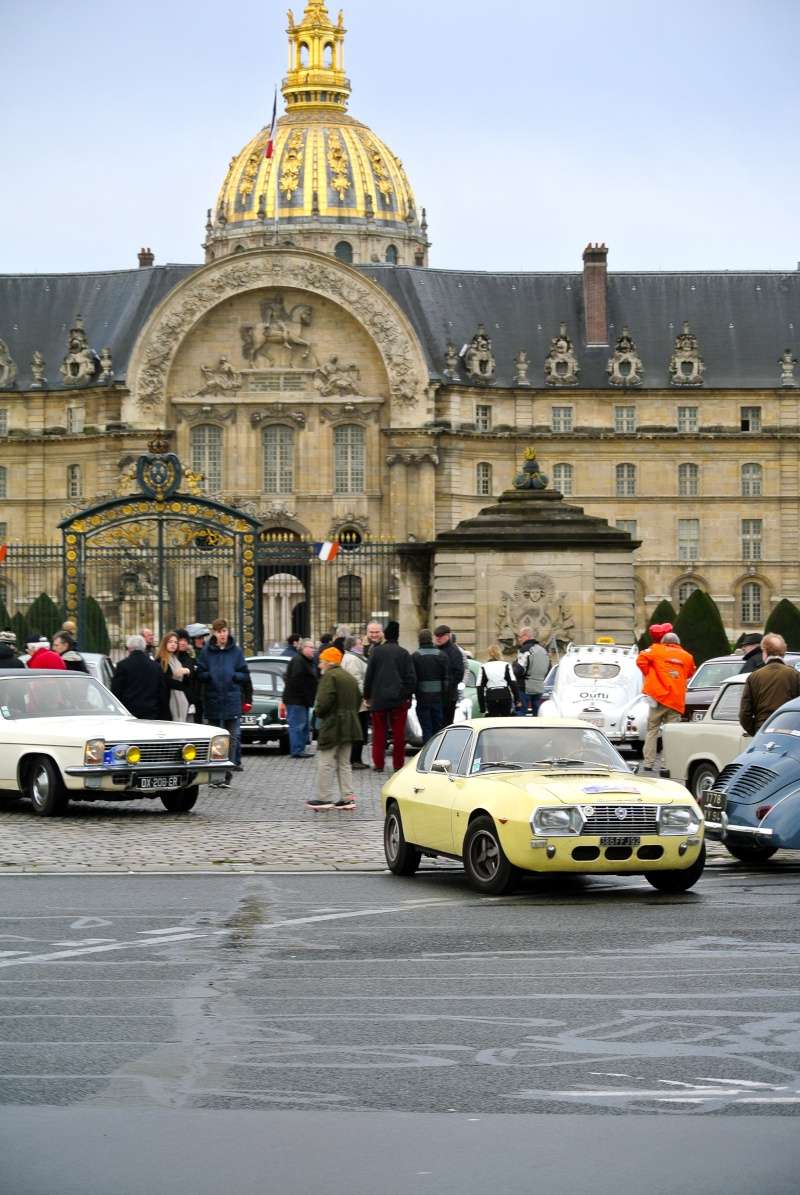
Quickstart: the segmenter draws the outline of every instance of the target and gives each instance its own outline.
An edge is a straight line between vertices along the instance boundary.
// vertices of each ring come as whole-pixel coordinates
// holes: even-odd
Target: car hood
[[[511,773],[490,773],[484,778],[499,781],[535,799],[556,800],[569,804],[637,803],[670,802],[674,800],[685,802],[689,794],[682,786],[674,782],[624,773],[608,773],[587,768],[586,770],[571,769],[567,771],[531,771]]]
[[[89,739],[104,739],[108,742],[145,742],[189,739],[193,741],[209,740],[216,733],[225,733],[224,729],[191,723],[139,720],[133,717],[80,715],[76,717],[21,719],[11,724],[21,731],[20,737],[27,741],[34,741],[55,745],[82,745]]]

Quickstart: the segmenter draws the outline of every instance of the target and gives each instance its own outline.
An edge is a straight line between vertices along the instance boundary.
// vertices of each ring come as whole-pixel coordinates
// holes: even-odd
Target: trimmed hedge
[[[701,589],[697,589],[687,600],[680,612],[675,624],[675,631],[679,636],[682,646],[692,654],[698,666],[707,659],[730,654],[730,645],[718,607],[711,597]]]
[[[106,655],[110,653],[111,646],[106,621],[101,608],[97,601],[91,596],[86,598],[85,609],[85,622],[80,639],[81,647],[88,652],[94,652]]]
[[[765,626],[765,633],[776,633],[782,635],[786,642],[788,649],[794,651],[800,651],[800,609],[793,603],[787,599],[782,599],[770,613]]]

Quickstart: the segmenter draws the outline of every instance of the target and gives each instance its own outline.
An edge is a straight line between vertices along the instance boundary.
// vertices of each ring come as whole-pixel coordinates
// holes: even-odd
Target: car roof
[[[491,718],[484,717],[453,724],[457,728],[461,726],[466,726],[475,730],[500,728],[516,730],[531,729],[547,729],[556,728],[595,729],[586,721],[574,718],[565,718],[538,716],[532,720],[520,718],[504,717]]]
[[[737,673],[730,677],[724,679],[721,683],[720,688],[726,688],[732,685],[747,683],[746,682],[750,673],[741,674],[743,673]]]
[[[257,655],[246,657],[246,662],[250,663],[255,662],[277,662],[288,663],[292,657],[290,657],[279,655]]]
[[[14,668],[0,669],[0,677],[20,678],[41,677],[51,677],[78,676],[83,675],[79,672],[72,671],[65,669],[30,669],[26,667],[22,669]]]

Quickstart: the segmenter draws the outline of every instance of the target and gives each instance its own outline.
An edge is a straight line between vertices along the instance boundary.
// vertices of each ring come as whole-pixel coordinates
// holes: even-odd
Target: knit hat
[[[649,627],[649,631],[650,637],[653,643],[660,643],[665,635],[673,631],[673,624],[669,623],[654,624]]]
[[[343,657],[342,653],[337,648],[330,647],[322,651],[319,657],[320,661],[336,665],[341,664]]]
[[[384,636],[387,641],[396,643],[399,639],[400,630],[399,623],[395,621],[391,621],[387,623],[384,632]]]
[[[11,631],[2,631],[0,634],[0,643],[15,645],[16,643],[16,634]]]

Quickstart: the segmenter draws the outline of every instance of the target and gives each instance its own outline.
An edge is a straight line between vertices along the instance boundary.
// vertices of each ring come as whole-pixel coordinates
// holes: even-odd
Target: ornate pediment
[[[553,386],[577,386],[579,379],[580,369],[571,339],[568,335],[566,324],[561,323],[558,335],[552,338],[550,350],[544,364],[544,372],[546,384]]]
[[[195,405],[175,404],[175,417],[178,422],[187,422],[191,423],[210,418],[217,422],[235,422],[237,413],[236,407],[232,405],[227,406],[206,404],[202,405]]]
[[[671,384],[675,386],[699,386],[703,384],[703,375],[705,371],[705,365],[700,354],[697,337],[691,331],[687,320],[683,325],[682,332],[676,337],[674,349],[670,363],[669,370],[671,378]]]
[[[282,422],[290,422],[299,427],[305,427],[308,418],[304,412],[295,410],[284,404],[276,403],[268,407],[264,407],[252,412],[250,416],[251,425],[256,427],[271,421]]]
[[[624,326],[621,336],[617,339],[614,354],[609,360],[606,371],[609,377],[609,384],[614,386],[629,387],[641,386],[643,380],[644,370],[642,362],[628,328]]]
[[[489,383],[495,378],[496,364],[492,349],[492,343],[483,324],[480,324],[476,333],[463,353],[464,368],[471,381],[484,382]]]

